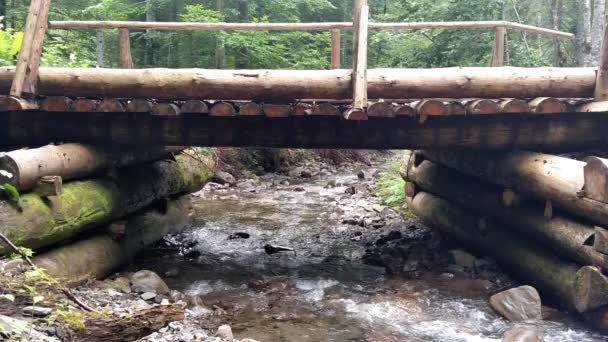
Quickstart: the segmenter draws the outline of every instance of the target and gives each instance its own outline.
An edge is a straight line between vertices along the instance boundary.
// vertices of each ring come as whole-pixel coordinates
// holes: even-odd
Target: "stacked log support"
[[[522,151],[498,152],[425,150],[412,154],[402,175],[410,184],[406,189],[412,208],[422,219],[474,249],[495,259],[513,273],[540,290],[542,294],[581,313],[596,323],[608,310],[608,249],[608,232],[605,228],[608,209],[606,198],[606,163],[601,158],[589,158],[588,163],[557,156]],[[546,99],[531,101],[540,106]]]
[[[112,236],[102,230],[96,235],[65,246],[59,247],[38,256],[33,260],[35,264],[46,269],[48,273],[68,286],[78,285],[90,279],[100,279],[110,275],[113,270],[130,262],[140,250],[154,243],[169,234],[177,233],[189,224],[190,196],[186,195],[167,202],[166,210],[160,210],[152,206],[142,213],[135,215],[123,223],[124,235],[118,238]]]
[[[19,205],[0,201],[0,231],[17,245],[34,249],[51,246],[84,232],[142,209],[158,200],[174,195],[189,193],[199,190],[211,176],[211,162],[206,162],[201,158],[188,155],[179,155],[174,158],[116,170],[104,177],[64,183],[61,194],[50,197],[42,197],[35,192],[23,194]],[[0,253],[5,253],[6,249],[0,249]]]

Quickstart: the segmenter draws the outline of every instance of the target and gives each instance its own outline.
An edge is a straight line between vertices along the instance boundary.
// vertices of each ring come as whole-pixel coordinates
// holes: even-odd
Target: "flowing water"
[[[247,337],[263,341],[499,341],[502,335],[514,325],[495,314],[489,306],[487,290],[476,280],[429,273],[417,279],[389,278],[381,268],[365,265],[360,259],[366,247],[357,241],[358,231],[366,229],[342,224],[340,219],[352,211],[369,209],[368,196],[346,196],[344,186],[325,188],[329,178],[340,184],[355,184],[358,180],[352,171],[343,171],[297,185],[300,191],[294,191],[294,183],[288,186],[272,185],[270,179],[259,186],[208,192],[194,200],[195,223],[185,235],[199,256],[193,260],[188,260],[178,254],[147,252],[139,259],[134,269],[149,268],[162,273],[172,269],[177,276],[166,279],[169,285],[187,294],[201,296],[208,309],[201,309],[197,312],[202,318],[215,316],[218,310],[226,312],[218,321],[230,324],[237,337]],[[593,333],[571,316],[554,311],[547,320],[524,323],[545,332],[545,341],[606,341],[604,337]],[[296,253],[265,254],[263,246],[268,243],[296,248]],[[249,233],[249,238],[228,239],[233,233]]]

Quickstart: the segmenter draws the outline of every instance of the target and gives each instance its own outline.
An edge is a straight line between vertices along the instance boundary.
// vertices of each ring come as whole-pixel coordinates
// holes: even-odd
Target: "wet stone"
[[[146,292],[142,294],[141,294],[140,298],[147,301],[150,300],[151,300],[157,297],[157,294],[153,292]]]
[[[159,294],[168,294],[170,291],[169,287],[166,284],[157,274],[151,271],[145,270],[137,272],[131,277],[132,290],[139,293],[152,292]]]
[[[474,268],[476,263],[476,257],[475,257],[471,254],[463,250],[459,249],[454,249],[456,250],[450,250],[449,253],[451,256],[454,263],[454,264],[467,268]]]
[[[220,338],[224,341],[233,341],[234,339],[231,327],[228,325],[223,325],[219,327],[217,331],[216,336]]]
[[[535,329],[526,326],[516,325],[505,333],[503,337],[502,342],[544,342],[544,338],[542,333]]]
[[[536,289],[530,286],[523,286],[514,288],[496,294],[490,298],[490,305],[500,314],[511,321],[538,320],[542,320],[541,305],[541,299]]]

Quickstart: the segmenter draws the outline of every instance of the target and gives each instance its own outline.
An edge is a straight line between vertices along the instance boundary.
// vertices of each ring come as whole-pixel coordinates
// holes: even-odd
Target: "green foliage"
[[[381,176],[376,185],[376,193],[381,200],[383,204],[395,208],[402,206],[405,200],[405,182],[399,172],[399,161],[393,163],[389,169]]]
[[[15,65],[17,57],[23,38],[23,32],[15,32],[13,33],[9,30],[4,30],[0,28],[0,66],[8,66]]]
[[[21,197],[18,190],[12,185],[8,183],[4,183],[6,184],[0,185],[0,193],[2,193],[6,199],[8,199],[10,203],[17,207],[20,210],[24,209],[23,208],[23,203],[21,199]]]

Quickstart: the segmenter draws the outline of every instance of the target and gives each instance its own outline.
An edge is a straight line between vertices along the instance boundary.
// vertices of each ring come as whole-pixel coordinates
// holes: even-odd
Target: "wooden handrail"
[[[329,22],[307,23],[211,23],[189,22],[148,22],[126,21],[52,21],[48,24],[50,29],[61,29],[65,30],[78,29],[104,29],[153,30],[168,31],[179,30],[202,31],[213,31],[217,30],[230,31],[318,31],[341,30],[352,30],[353,22]],[[574,39],[575,35],[571,33],[504,21],[460,21],[456,22],[419,22],[397,23],[369,23],[369,30],[408,30],[431,29],[490,29],[501,27],[561,38]]]

